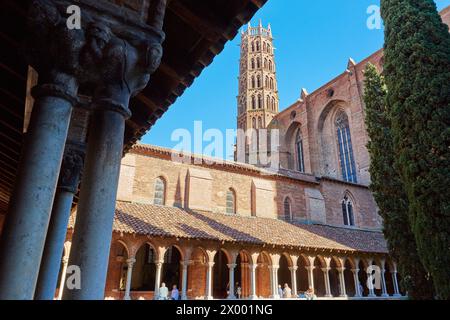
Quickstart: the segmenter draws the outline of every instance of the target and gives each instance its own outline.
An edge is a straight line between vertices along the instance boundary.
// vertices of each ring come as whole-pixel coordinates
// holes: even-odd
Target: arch
[[[318,296],[324,296],[326,295],[325,282],[325,278],[324,273],[322,269],[326,267],[326,264],[323,258],[319,256],[318,256],[314,259],[313,268],[314,288],[317,295]]]
[[[268,88],[269,86],[269,78],[267,75],[265,78],[265,88]]]
[[[271,99],[270,98],[269,94],[266,98],[266,107],[269,108]]]
[[[167,182],[167,181],[164,177],[160,176],[155,179],[154,190],[154,199],[153,204],[158,205],[164,206],[166,203]]]
[[[256,41],[256,51],[259,52],[260,50],[260,42],[258,41]]]
[[[341,203],[342,212],[343,220],[343,224],[347,226],[354,226],[356,225],[355,220],[355,203],[349,192],[346,192]]]
[[[303,145],[303,140],[301,132],[301,128],[299,128],[296,135],[295,142],[295,148],[296,162],[297,170],[300,172],[305,172],[304,154]]]
[[[352,270],[356,268],[352,260],[347,258],[344,261],[344,279],[346,291],[347,295],[352,297],[356,295],[356,293],[354,277]]]
[[[261,60],[259,56],[256,60],[257,69],[260,69],[261,67]]]
[[[235,214],[237,213],[236,202],[236,193],[234,189],[233,188],[229,188],[227,191],[226,198],[226,213],[229,214]]]
[[[335,128],[337,136],[338,143],[339,159],[341,170],[342,177],[345,181],[357,183],[355,160],[354,158],[352,142],[350,130],[349,120],[347,114],[341,110],[336,114],[335,123]]]
[[[256,86],[255,78],[253,75],[251,78],[251,87],[254,89]]]
[[[251,97],[252,103],[252,109],[255,110],[256,108],[256,100],[255,96],[253,96]]]
[[[181,270],[182,252],[175,246],[170,246],[166,251],[164,255],[164,263],[162,269],[161,279],[161,283],[165,283],[170,291],[174,285],[178,287],[176,288],[181,288],[182,283],[181,282],[181,275],[182,271]]]
[[[259,109],[263,108],[263,102],[262,95],[260,94],[258,94],[258,107]]]
[[[253,57],[251,60],[251,68],[252,70],[255,69],[255,61]]]
[[[265,42],[263,42],[263,51],[266,51],[267,50],[267,46]]]
[[[135,256],[136,261],[133,267],[132,274],[131,291],[154,291],[155,289],[156,261],[160,260],[160,257],[158,257],[158,252],[152,244],[148,242],[144,242],[139,246]]]
[[[262,84],[261,83],[261,77],[259,74],[257,77],[257,88],[260,88]]]
[[[235,289],[237,293],[240,287],[241,298],[246,298],[250,296],[250,270],[249,268],[251,260],[249,253],[245,250],[241,250],[238,255],[236,259],[236,265],[234,277],[235,279]],[[238,297],[238,294],[235,295]]]
[[[302,254],[300,254],[299,258],[297,261],[298,270],[297,271],[297,287],[298,293],[305,293],[309,288],[308,272],[307,268],[309,265],[309,261],[307,257],[306,257]]]
[[[291,221],[293,220],[292,205],[292,201],[290,197],[288,196],[286,196],[283,202],[283,216],[286,221]]]
[[[264,69],[267,69],[268,67],[268,61],[266,57],[264,60]]]
[[[273,71],[273,64],[271,60],[270,59],[268,63],[269,65],[269,71]]]
[[[252,118],[252,128],[255,129],[257,128],[256,117]]]
[[[219,250],[214,258],[213,277],[213,295],[215,298],[224,299],[228,296],[228,291],[230,286],[229,281],[229,274],[227,265],[229,262],[229,258],[224,250]]]

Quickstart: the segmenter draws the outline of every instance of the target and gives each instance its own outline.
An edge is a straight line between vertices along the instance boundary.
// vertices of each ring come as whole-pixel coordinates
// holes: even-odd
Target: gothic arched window
[[[343,219],[344,225],[349,226],[355,226],[353,208],[353,204],[351,200],[348,196],[345,196],[342,202],[342,207]]]
[[[252,57],[251,62],[251,69],[255,69],[255,61]]]
[[[260,88],[261,86],[261,78],[258,74],[257,79],[257,87]]]
[[[256,100],[255,96],[252,96],[252,109],[255,110],[256,108]]]
[[[226,213],[229,214],[236,214],[236,198],[235,193],[233,189],[229,189],[227,192],[226,199]]]
[[[275,98],[272,98],[272,107],[274,111],[276,109],[276,105]]]
[[[272,78],[270,80],[270,88],[273,89],[274,89],[274,82]]]
[[[304,160],[303,147],[303,142],[300,130],[300,128],[297,133],[295,143],[297,162],[297,169],[301,172],[305,172]]]
[[[255,78],[256,77],[252,76],[251,81],[251,87],[254,88],[255,88],[256,84],[255,83]]]
[[[272,61],[269,60],[269,70],[272,71],[273,65],[272,66]]]
[[[271,102],[270,97],[271,96],[267,96],[266,101],[266,108],[269,108],[270,106],[270,100]]]
[[[267,69],[268,67],[268,61],[266,57],[264,60],[264,68]]]
[[[268,88],[269,86],[269,78],[270,77],[266,76],[265,81],[265,87]]]
[[[263,101],[262,96],[260,95],[258,95],[258,107],[260,110],[263,106],[262,107]]]
[[[263,42],[263,51],[266,51],[266,44],[267,43]]]
[[[255,50],[255,44],[256,43],[252,42],[251,47],[252,52],[256,51]]]
[[[261,60],[258,56],[257,61],[257,68],[260,69],[261,67]]]
[[[256,118],[252,118],[252,128],[255,129],[256,129]]]
[[[154,197],[154,204],[157,205],[165,205],[166,181],[161,177],[159,177],[155,180]]]
[[[258,42],[256,42],[256,51],[260,51],[260,43]]]
[[[271,48],[270,43],[267,47],[267,52],[270,53],[271,53]]]
[[[262,119],[261,117],[258,117],[258,128],[261,128],[259,129],[263,128]]]
[[[284,216],[285,220],[290,221],[292,220],[292,206],[291,199],[288,197],[286,197],[284,201]]]
[[[336,125],[338,143],[339,153],[339,159],[341,167],[342,175],[344,180],[350,182],[357,183],[356,169],[355,164],[351,137],[349,123],[348,118],[345,112],[340,112],[336,119],[335,125]]]

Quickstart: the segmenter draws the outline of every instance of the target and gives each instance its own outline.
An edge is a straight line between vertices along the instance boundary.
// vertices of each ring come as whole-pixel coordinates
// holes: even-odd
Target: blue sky
[[[271,22],[274,39],[275,54],[281,110],[295,102],[299,97],[301,88],[306,88],[310,93],[338,75],[346,69],[348,58],[352,57],[357,63],[383,46],[383,30],[369,30],[366,25],[369,16],[366,11],[370,5],[379,5],[379,0],[318,0],[310,1],[288,0],[270,0],[252,19],[252,24],[256,26],[261,18],[264,26]],[[171,141],[171,135],[174,130],[184,128],[193,132],[194,121],[203,121],[203,130],[214,128],[223,131],[235,128],[237,111],[236,98],[238,91],[238,67],[240,34],[227,44],[224,50],[202,74],[177,102],[170,108],[142,140],[142,142],[172,148],[177,144]],[[439,11],[450,4],[450,0],[436,0]]]

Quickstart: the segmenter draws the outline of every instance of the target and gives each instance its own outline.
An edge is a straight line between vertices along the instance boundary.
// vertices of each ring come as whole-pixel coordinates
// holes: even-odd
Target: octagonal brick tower
[[[240,63],[239,82],[238,111],[237,128],[245,130],[252,128],[257,129],[266,128],[279,111],[279,101],[277,85],[272,32],[270,23],[267,28],[263,28],[261,21],[258,27],[252,27],[249,22],[247,30],[241,33],[241,48]]]

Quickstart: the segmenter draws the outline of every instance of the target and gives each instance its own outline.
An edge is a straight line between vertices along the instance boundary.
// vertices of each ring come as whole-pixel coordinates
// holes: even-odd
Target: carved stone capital
[[[74,194],[77,192],[81,174],[84,165],[85,149],[84,145],[79,144],[72,142],[68,142],[64,154],[59,179],[58,188],[65,191],[70,192]]]

